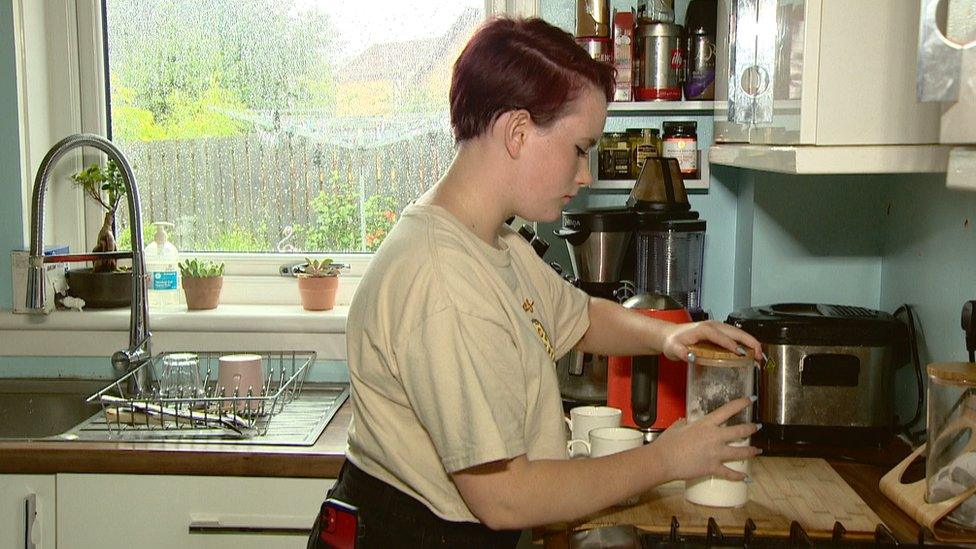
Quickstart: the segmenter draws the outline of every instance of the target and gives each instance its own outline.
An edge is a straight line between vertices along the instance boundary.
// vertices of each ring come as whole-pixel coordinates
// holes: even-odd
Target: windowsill
[[[155,334],[166,332],[251,333],[268,333],[343,334],[345,328],[349,306],[337,306],[333,310],[320,312],[307,311],[296,305],[263,304],[259,305],[221,304],[217,309],[206,311],[189,311],[185,309],[172,311],[150,311],[149,321],[151,331]],[[129,331],[129,308],[79,311],[59,310],[47,315],[15,314],[10,311],[0,311],[0,330],[95,331]]]

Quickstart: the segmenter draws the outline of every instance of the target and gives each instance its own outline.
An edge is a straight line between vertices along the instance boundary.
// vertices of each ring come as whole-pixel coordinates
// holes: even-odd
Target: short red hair
[[[454,65],[450,93],[451,124],[458,142],[479,136],[487,130],[497,117],[508,111],[522,109],[528,111],[536,125],[547,126],[562,116],[567,106],[588,82],[604,92],[608,102],[613,98],[614,69],[607,64],[594,60],[575,41],[572,35],[538,18],[512,19],[502,17],[489,20],[478,29],[463,50]]]

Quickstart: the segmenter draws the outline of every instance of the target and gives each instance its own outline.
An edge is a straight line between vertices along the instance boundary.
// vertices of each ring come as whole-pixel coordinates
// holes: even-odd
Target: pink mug
[[[262,359],[261,355],[251,354],[234,354],[219,357],[218,386],[224,397],[232,397],[236,395],[241,398],[247,397],[250,389],[252,398],[262,396],[263,379]],[[260,401],[251,401],[247,404],[249,409],[254,410],[260,408]],[[243,409],[244,405],[242,401],[237,407]],[[233,407],[232,403],[227,403],[224,407]]]

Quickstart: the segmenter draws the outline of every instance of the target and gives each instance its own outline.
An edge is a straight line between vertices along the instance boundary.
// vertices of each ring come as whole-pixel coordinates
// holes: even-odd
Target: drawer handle
[[[37,507],[37,494],[31,493],[26,496],[24,503],[25,514],[24,545],[25,549],[36,549],[39,539],[39,532],[40,528]]]
[[[251,534],[309,536],[315,516],[249,515],[226,515],[192,514],[190,518],[188,528],[189,534],[238,534],[242,533]]]

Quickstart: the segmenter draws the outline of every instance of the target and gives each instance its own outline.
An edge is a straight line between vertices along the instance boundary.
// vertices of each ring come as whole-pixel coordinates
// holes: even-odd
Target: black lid
[[[907,334],[906,326],[888,313],[860,307],[803,303],[784,303],[746,309],[731,313],[726,322],[742,329],[766,344],[873,346],[899,345]]]
[[[717,0],[692,0],[688,5],[685,18],[685,22],[688,34],[706,34],[714,36],[716,33],[717,7]]]
[[[676,211],[664,212],[642,211],[636,213],[636,230],[641,231],[669,231],[684,232],[705,231],[706,222],[699,219],[699,213],[695,211]]]
[[[680,133],[695,134],[697,130],[697,121],[666,121],[662,123],[662,127],[665,134],[672,133]]]
[[[634,212],[625,208],[611,207],[580,210],[566,210],[562,212],[562,228],[553,231],[554,236],[568,240],[570,244],[577,245],[583,243],[594,232],[630,232],[636,228],[636,218]]]

